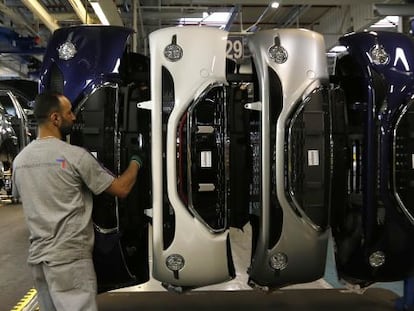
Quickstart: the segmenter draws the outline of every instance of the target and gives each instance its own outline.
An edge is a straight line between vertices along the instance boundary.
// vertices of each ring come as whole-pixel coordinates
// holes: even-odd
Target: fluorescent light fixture
[[[329,51],[329,52],[336,53],[342,53],[346,51],[347,49],[346,47],[341,45],[339,45],[332,47]]]
[[[90,2],[92,7],[94,10],[100,21],[103,25],[110,25],[110,24],[104,12],[103,11],[101,6],[99,2]]]
[[[280,3],[276,1],[274,1],[270,4],[271,8],[276,9],[280,6]]]
[[[216,12],[211,14],[203,13],[204,22],[209,23],[213,23],[211,24],[218,23],[227,23],[228,20],[230,16],[230,13],[228,12]]]
[[[399,22],[399,16],[386,16],[386,17],[380,20],[374,24],[369,27],[371,28],[394,28],[398,26]]]
[[[123,22],[118,10],[116,3],[112,0],[89,0],[90,3],[96,14],[103,25],[109,25],[124,26]]]
[[[180,25],[204,25],[209,26],[224,27],[227,23],[232,13],[228,12],[215,12],[210,14],[206,12],[203,12],[203,16],[198,18],[186,18],[184,17],[179,20]]]

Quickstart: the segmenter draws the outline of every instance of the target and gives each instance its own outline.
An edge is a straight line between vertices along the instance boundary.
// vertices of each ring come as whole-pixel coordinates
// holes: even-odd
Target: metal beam
[[[374,7],[374,13],[379,16],[414,16],[414,4],[375,4]]]
[[[164,5],[156,6],[148,6],[142,5],[140,6],[142,10],[155,10],[162,11],[160,10],[173,11],[178,11],[183,12],[190,11],[194,12],[195,11],[199,11],[204,12],[202,11],[207,11],[211,8],[208,6],[188,6],[174,5],[168,6]],[[229,8],[233,7],[233,5],[228,5],[230,6],[227,8],[223,8],[222,7],[223,11],[228,11],[228,8]],[[220,10],[221,8],[219,7],[218,7],[214,9]]]
[[[295,7],[289,14],[289,17],[283,25],[282,28],[286,28],[291,26],[292,24],[296,22],[298,18],[302,15],[308,10],[310,9],[311,5],[303,5]]]
[[[60,27],[55,19],[47,11],[38,1],[39,0],[21,0],[24,5],[36,16],[45,24],[48,29],[52,32],[60,28]]]
[[[84,24],[92,24],[94,23],[94,19],[88,14],[81,0],[68,0],[74,10],[76,14],[82,22]]]
[[[52,15],[54,19],[58,22],[76,21],[79,22],[79,20],[78,16],[74,13],[67,12],[69,13],[53,13]]]
[[[236,18],[239,14],[241,10],[241,6],[237,4],[238,5],[235,5],[231,12],[231,15],[224,29],[226,31],[230,31],[231,28]]]
[[[28,24],[22,15],[17,12],[16,12],[1,2],[0,3],[0,11],[10,18],[13,22],[13,23],[17,25],[21,25],[28,30],[30,34],[34,35],[38,35],[37,31]]]
[[[386,3],[402,3],[398,0],[339,0],[335,1],[329,0],[283,0],[281,5],[320,5],[335,6],[357,4],[363,4]],[[208,0],[208,5],[220,5],[224,6],[227,5],[231,6],[235,4],[235,3],[243,5],[268,5],[270,0],[236,0],[238,1],[230,0]],[[188,0],[186,1],[181,1],[181,4],[186,5],[187,3],[196,7],[198,5],[206,5],[206,0]],[[174,1],[163,1],[163,5],[167,5],[171,2],[174,3]]]
[[[0,60],[0,67],[4,67],[6,69],[11,71],[12,72],[16,73],[19,77],[27,79],[28,77],[27,69],[24,65],[23,67],[25,67],[23,70],[22,65],[17,60],[13,60],[9,59],[10,60]],[[3,76],[7,74],[8,73],[3,72],[2,75]]]
[[[146,11],[144,14],[145,20],[153,19],[170,20],[178,20],[181,18],[203,18],[202,12],[183,13],[177,12],[164,12]]]

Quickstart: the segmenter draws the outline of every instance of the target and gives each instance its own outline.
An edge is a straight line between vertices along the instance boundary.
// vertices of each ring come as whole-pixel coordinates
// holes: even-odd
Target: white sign
[[[212,152],[210,151],[201,151],[200,155],[201,159],[201,167],[204,168],[211,168],[212,166]]]
[[[308,150],[308,166],[319,166],[319,150]]]

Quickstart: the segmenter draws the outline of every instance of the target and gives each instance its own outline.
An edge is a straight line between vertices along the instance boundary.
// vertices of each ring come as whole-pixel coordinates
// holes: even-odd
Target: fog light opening
[[[183,268],[185,264],[185,260],[184,259],[181,255],[177,254],[171,254],[173,255],[169,255],[166,259],[166,265],[168,269],[174,272],[175,271],[179,271]]]
[[[279,252],[270,257],[269,261],[269,265],[270,265],[272,269],[277,270],[283,270],[287,267],[288,263],[288,258],[286,254]]]
[[[377,252],[373,252],[369,257],[369,263],[371,267],[376,268],[381,267],[385,262],[385,256],[384,252],[380,251],[375,251]]]

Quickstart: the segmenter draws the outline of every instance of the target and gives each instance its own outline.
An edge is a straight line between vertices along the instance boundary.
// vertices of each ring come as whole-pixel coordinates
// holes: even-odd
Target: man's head
[[[57,93],[43,93],[38,95],[35,100],[34,113],[36,119],[38,123],[39,127],[45,126],[54,131],[58,130],[62,138],[69,134],[71,131],[75,117],[72,111],[72,107],[70,102],[68,98],[61,94]]]

